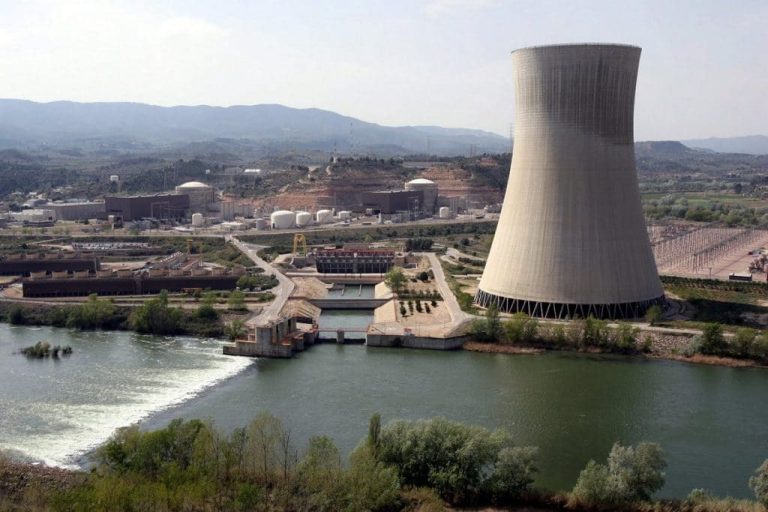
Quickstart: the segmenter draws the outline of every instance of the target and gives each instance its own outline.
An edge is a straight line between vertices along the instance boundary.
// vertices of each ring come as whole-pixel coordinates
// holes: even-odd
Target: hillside
[[[476,130],[410,126],[398,127],[383,126],[319,109],[298,109],[277,105],[234,106],[229,107],[193,106],[164,107],[134,103],[79,103],[62,101],[49,103],[5,99],[0,101],[0,148],[30,148],[46,146],[81,148],[88,150],[110,148],[124,151],[146,149],[146,145],[168,147],[224,138],[252,141],[272,149],[289,148],[300,151],[317,150],[330,151],[334,149],[347,153],[374,153],[388,156],[429,151],[436,155],[457,155],[475,151],[479,153],[509,151],[508,138],[488,132]]]
[[[697,139],[682,141],[683,143],[692,148],[697,148],[706,149],[723,153],[743,153],[757,155],[768,155],[768,136],[762,135],[753,135],[749,136],[722,138],[717,138]]]

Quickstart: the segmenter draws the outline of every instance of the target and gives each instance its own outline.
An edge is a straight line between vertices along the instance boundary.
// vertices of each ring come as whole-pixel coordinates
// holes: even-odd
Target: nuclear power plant
[[[516,95],[514,151],[507,188],[498,226],[475,300],[481,306],[496,305],[501,312],[524,312],[532,316],[552,318],[586,317],[609,318],[631,318],[643,315],[649,306],[663,303],[663,292],[647,234],[635,168],[633,125],[635,89],[641,48],[631,46],[606,44],[577,44],[526,48],[512,52]]]

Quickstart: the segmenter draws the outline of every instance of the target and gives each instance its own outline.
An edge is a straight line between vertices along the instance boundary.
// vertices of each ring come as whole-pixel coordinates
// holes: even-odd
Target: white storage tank
[[[452,217],[452,213],[450,208],[445,206],[439,208],[439,218],[444,219],[448,219]]]
[[[343,210],[338,212],[338,218],[343,221],[344,220],[349,220],[351,217],[351,211]]]
[[[310,224],[312,219],[312,215],[308,212],[304,211],[296,212],[296,225],[299,227],[304,227]]]
[[[317,211],[316,216],[316,220],[317,224],[323,224],[329,222],[331,219],[333,214],[331,210],[326,209],[322,209]]]
[[[195,227],[200,227],[204,226],[205,222],[204,217],[201,213],[195,213],[193,214],[192,215],[192,226]]]
[[[274,212],[270,215],[270,219],[271,225],[273,229],[286,229],[293,228],[295,224],[296,218],[295,214],[293,212],[285,210],[279,210]]]

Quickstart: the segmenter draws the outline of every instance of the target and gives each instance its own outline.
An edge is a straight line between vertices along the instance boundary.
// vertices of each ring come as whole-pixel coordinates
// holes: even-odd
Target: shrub
[[[506,341],[513,344],[522,343],[532,343],[537,339],[539,324],[537,320],[530,317],[525,312],[519,312],[514,314],[511,320],[507,321],[504,325],[504,329],[506,337]]]
[[[616,506],[632,502],[649,500],[653,494],[663,486],[665,481],[663,470],[666,466],[662,450],[657,443],[639,443],[637,447],[625,446],[616,443],[612,448],[605,465],[591,460],[580,474],[571,495],[571,500],[576,503],[591,505],[599,505]]]
[[[652,326],[657,324],[661,320],[663,315],[663,311],[659,305],[654,305],[647,309],[645,318],[648,323]]]
[[[608,341],[609,337],[608,333],[607,322],[604,320],[596,319],[591,315],[584,321],[581,342],[586,346],[604,346]]]
[[[26,320],[24,311],[22,307],[18,306],[14,306],[9,313],[8,319],[10,324],[15,325],[23,325]]]
[[[763,506],[768,507],[768,460],[766,460],[755,472],[754,476],[749,479],[749,486],[754,493],[756,498]]]
[[[481,427],[465,425],[440,418],[412,422],[401,420],[390,423],[381,430],[378,460],[397,468],[402,485],[420,487],[431,487],[443,498],[453,503],[470,503],[483,496],[495,496],[500,499],[512,499],[528,489],[535,471],[535,449],[514,447],[509,435],[503,430],[490,431]]]
[[[97,294],[90,294],[86,302],[71,308],[66,321],[66,326],[84,329],[115,329],[123,319],[117,315],[117,309],[114,303],[111,299],[100,299]]]
[[[615,348],[624,352],[634,352],[637,347],[637,342],[640,332],[639,328],[634,327],[630,324],[625,322],[621,322],[618,327],[615,334]]]
[[[710,323],[704,326],[701,338],[701,344],[699,350],[702,354],[713,355],[722,354],[725,350],[727,345],[726,344],[721,325],[717,323]]]
[[[168,307],[168,301],[167,292],[163,290],[158,297],[149,300],[136,309],[131,316],[131,324],[138,333],[165,335],[180,333],[182,331],[181,322],[183,316],[180,309]]]
[[[748,328],[739,328],[736,332],[734,340],[734,350],[739,357],[750,357],[753,353],[753,346],[757,336],[757,332],[755,330]]]

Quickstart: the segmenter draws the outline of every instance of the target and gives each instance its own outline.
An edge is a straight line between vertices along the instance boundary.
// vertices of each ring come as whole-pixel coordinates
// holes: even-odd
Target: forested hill
[[[509,150],[509,140],[499,135],[479,130],[442,128],[427,126],[387,127],[319,109],[297,109],[279,105],[234,106],[230,107],[190,106],[163,107],[136,103],[85,103],[65,102],[39,103],[21,100],[0,99],[0,149],[46,145],[74,147],[89,149],[108,147],[127,150],[148,145],[166,146],[220,138],[243,139],[259,142],[270,147],[289,147],[296,150],[315,150],[368,153],[391,155],[428,152],[437,155],[456,155],[470,153],[497,153]]]

